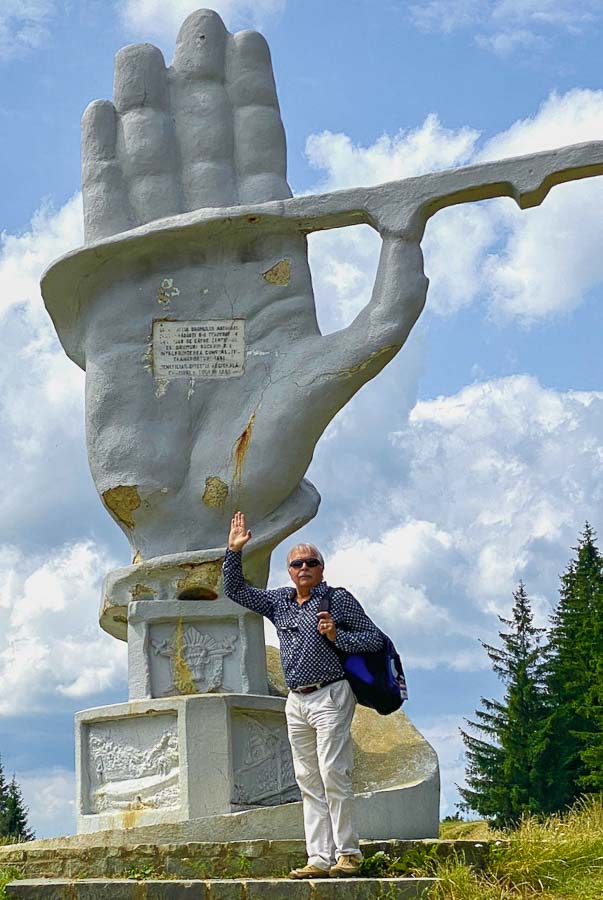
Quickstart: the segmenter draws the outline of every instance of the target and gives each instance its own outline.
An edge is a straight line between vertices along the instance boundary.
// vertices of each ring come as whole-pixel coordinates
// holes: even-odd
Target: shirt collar
[[[311,594],[309,599],[319,599],[325,594],[329,587],[326,581],[324,580],[312,588]],[[289,600],[297,602],[296,597],[297,593],[295,588],[289,588],[288,598]]]

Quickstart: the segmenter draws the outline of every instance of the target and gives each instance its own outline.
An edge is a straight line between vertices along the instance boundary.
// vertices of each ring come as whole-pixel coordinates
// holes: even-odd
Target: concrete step
[[[165,844],[135,844],[115,846],[85,844],[79,847],[73,838],[63,843],[56,839],[0,847],[0,867],[14,866],[22,877],[54,879],[96,878],[173,877],[184,879],[254,878],[283,877],[293,868],[303,866],[307,862],[304,841],[271,841],[267,840]],[[432,854],[442,860],[452,853],[462,854],[469,863],[479,867],[488,851],[488,842],[428,839],[416,840],[362,841],[360,846],[366,859],[381,851],[392,858],[403,858],[410,853],[413,864],[417,863],[417,855]]]
[[[48,879],[23,880],[9,883],[5,889],[7,898],[18,898],[22,900],[284,900],[394,900],[401,898],[427,898],[429,889],[437,879],[419,878],[368,879],[362,878],[299,880],[288,879],[174,880],[124,880],[84,879],[80,880]]]

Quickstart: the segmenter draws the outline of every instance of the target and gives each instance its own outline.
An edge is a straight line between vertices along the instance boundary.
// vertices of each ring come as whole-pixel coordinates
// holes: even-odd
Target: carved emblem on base
[[[210,634],[204,633],[192,625],[185,628],[180,622],[176,627],[171,640],[151,641],[154,654],[169,658],[172,682],[163,695],[215,692],[223,689],[223,659],[235,650],[237,635],[229,635],[218,641]]]

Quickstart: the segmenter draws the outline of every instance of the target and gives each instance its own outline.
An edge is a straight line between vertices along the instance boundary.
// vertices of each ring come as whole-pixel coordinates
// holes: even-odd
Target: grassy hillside
[[[434,865],[429,873],[437,875],[443,881],[430,893],[430,900],[516,900],[539,897],[543,900],[601,900],[603,896],[603,796],[582,803],[564,816],[553,816],[540,823],[534,819],[525,820],[516,831],[508,833],[491,833],[490,837],[504,838],[508,846],[492,846],[485,872],[476,872],[457,859]],[[415,874],[427,874],[428,866]],[[467,833],[454,837],[468,837]],[[449,823],[457,826],[464,823]],[[472,826],[480,823],[465,823]]]

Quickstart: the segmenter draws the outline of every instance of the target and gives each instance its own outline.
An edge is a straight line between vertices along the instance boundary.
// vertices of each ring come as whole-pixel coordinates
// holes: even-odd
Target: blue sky
[[[329,581],[349,586],[398,644],[406,661],[412,696],[407,712],[439,751],[443,777],[443,813],[452,811],[464,765],[458,727],[483,696],[499,691],[477,639],[496,640],[497,614],[508,614],[517,582],[523,577],[540,623],[545,623],[556,598],[557,583],[586,518],[601,532],[603,445],[601,334],[603,178],[556,188],[540,209],[520,213],[511,201],[495,201],[443,211],[430,222],[423,245],[430,285],[427,307],[400,356],[336,418],[320,442],[308,475],[324,497],[317,517],[302,533],[325,549]],[[83,374],[65,358],[43,309],[36,283],[48,262],[82,242],[79,184],[79,118],[90,99],[111,97],[113,54],[126,43],[150,40],[170,58],[177,27],[195,3],[153,0],[0,0],[0,169],[2,184],[0,263],[2,354],[0,362],[3,491],[0,500],[0,750],[8,773],[17,772],[40,837],[73,831],[73,712],[127,698],[125,647],[100,632],[96,620],[102,575],[129,560],[127,544],[98,501],[86,464],[83,422]],[[366,184],[603,137],[603,86],[600,73],[601,5],[594,0],[434,0],[420,3],[372,0],[223,0],[215,5],[231,30],[257,26],[269,40],[288,140],[289,180],[296,194]],[[313,236],[310,250],[319,317],[323,330],[334,331],[349,322],[369,296],[379,242],[367,227]],[[284,551],[274,553],[271,583],[285,580]]]

